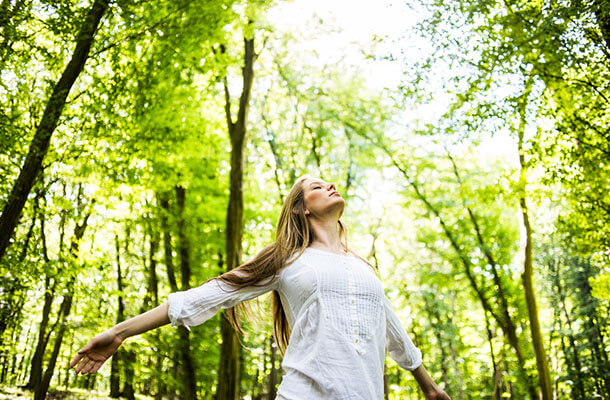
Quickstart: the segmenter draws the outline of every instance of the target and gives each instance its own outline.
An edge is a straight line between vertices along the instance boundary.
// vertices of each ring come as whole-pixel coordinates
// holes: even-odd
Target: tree
[[[244,152],[247,130],[247,118],[249,110],[249,104],[254,76],[254,63],[258,57],[254,49],[254,37],[244,37],[244,57],[242,69],[242,80],[243,84],[238,106],[237,119],[233,120],[231,109],[231,99],[226,76],[224,80],[225,110],[229,135],[231,142],[231,158],[230,191],[226,221],[226,271],[241,265],[243,226],[243,182]],[[239,396],[240,368],[239,361],[239,341],[236,333],[226,318],[221,318],[222,345],[216,397],[217,400],[237,400]]]
[[[14,185],[0,217],[0,259],[4,256],[6,249],[10,245],[10,240],[28,196],[41,169],[43,161],[49,147],[50,141],[66,102],[67,97],[72,86],[82,70],[89,56],[89,52],[99,23],[109,4],[106,0],[95,0],[85,17],[76,39],[76,46],[71,59],[67,65],[61,77],[56,83],[46,106],[45,111],[30,145],[28,154],[21,168],[21,172]]]

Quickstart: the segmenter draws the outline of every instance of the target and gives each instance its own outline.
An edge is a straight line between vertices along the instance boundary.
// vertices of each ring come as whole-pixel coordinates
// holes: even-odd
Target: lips
[[[340,196],[340,195],[337,191],[333,191],[329,196],[329,197],[332,196],[336,194]]]

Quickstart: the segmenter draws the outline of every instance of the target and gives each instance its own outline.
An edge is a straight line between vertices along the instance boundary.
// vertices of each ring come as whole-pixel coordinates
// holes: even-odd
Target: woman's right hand
[[[74,358],[70,363],[69,367],[72,368],[78,364],[75,370],[76,374],[96,373],[106,360],[112,356],[124,340],[112,328],[99,334],[91,339],[83,348],[79,350]]]

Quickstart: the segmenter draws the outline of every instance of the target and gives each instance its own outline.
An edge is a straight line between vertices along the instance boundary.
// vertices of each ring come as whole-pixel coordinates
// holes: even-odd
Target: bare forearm
[[[168,312],[169,304],[166,302],[157,307],[137,316],[124,321],[116,325],[112,328],[123,340],[131,336],[137,335],[150,330],[170,323]]]
[[[429,393],[435,391],[439,389],[435,382],[433,380],[428,373],[423,364],[420,365],[420,366],[411,372],[413,376],[416,380],[424,393]]]

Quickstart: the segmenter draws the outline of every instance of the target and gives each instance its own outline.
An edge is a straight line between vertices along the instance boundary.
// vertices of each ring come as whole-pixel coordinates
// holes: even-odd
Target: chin
[[[341,200],[342,200],[341,202],[341,206],[339,215],[339,219],[341,217],[344,211],[345,207],[345,202],[342,198]]]

